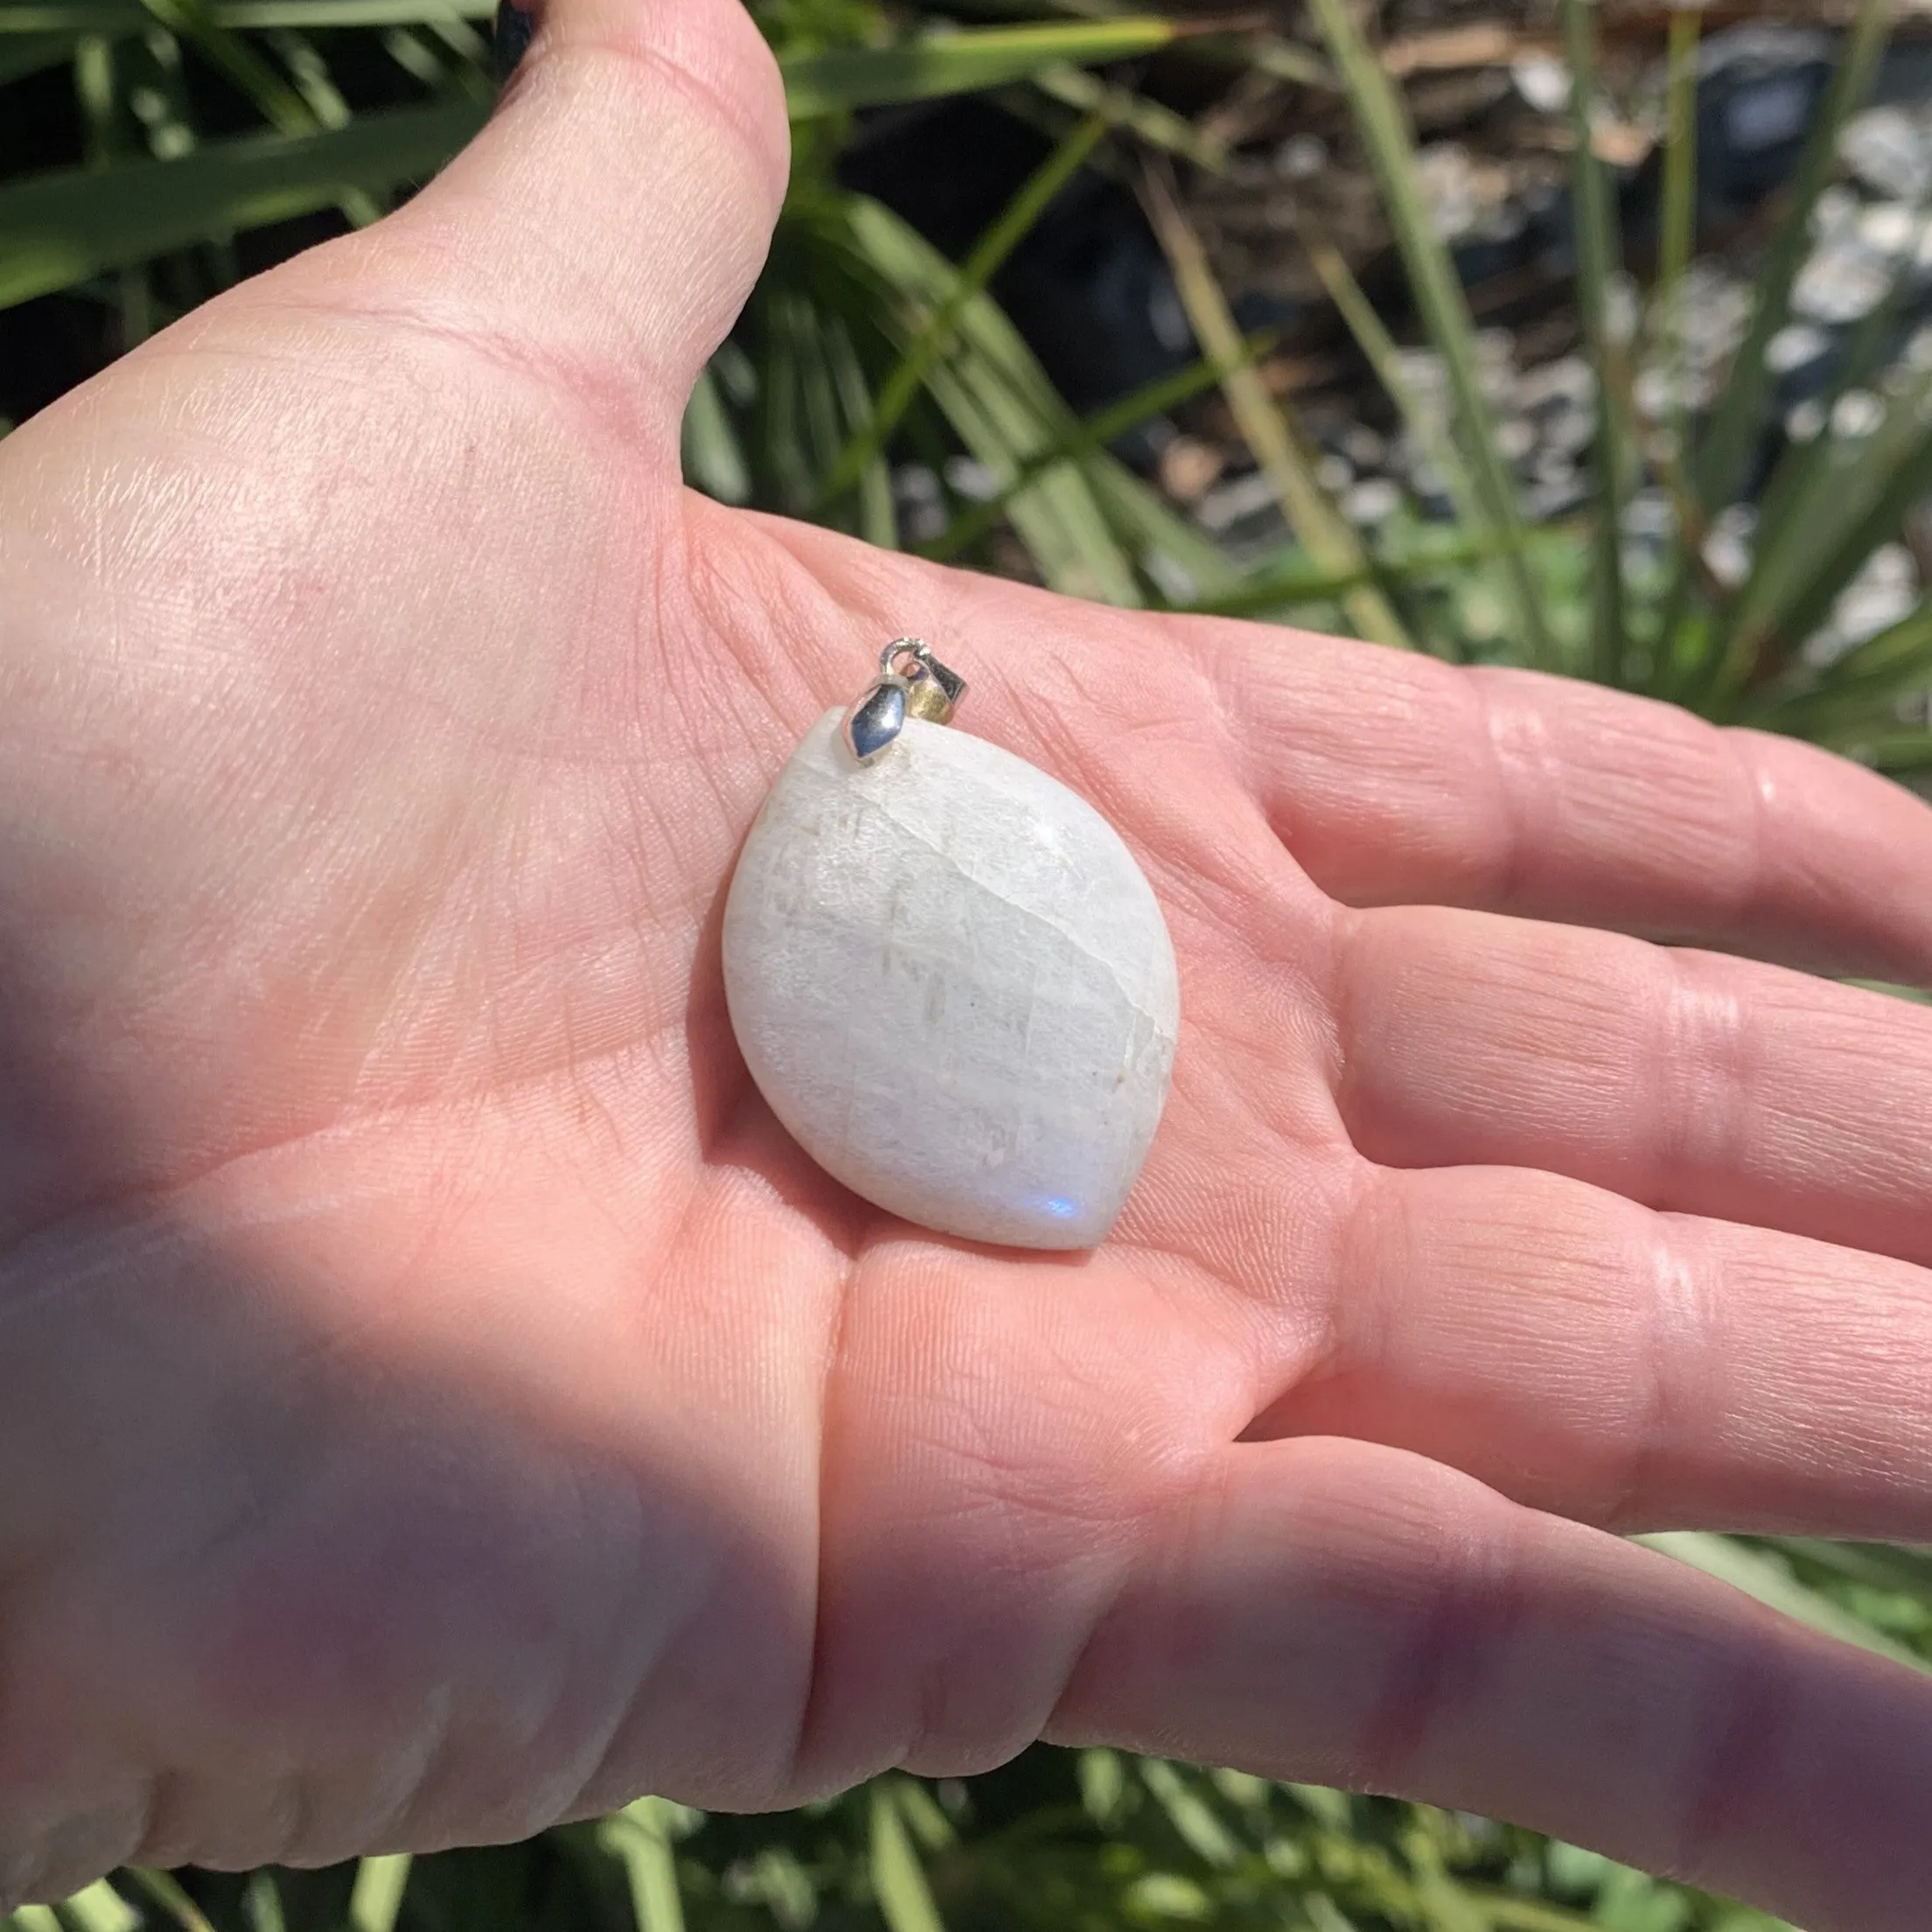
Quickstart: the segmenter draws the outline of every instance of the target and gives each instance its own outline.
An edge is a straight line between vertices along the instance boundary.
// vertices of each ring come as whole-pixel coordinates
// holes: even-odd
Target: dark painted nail
[[[499,84],[509,80],[530,44],[535,25],[534,14],[512,0],[499,0],[495,17],[493,37],[494,68]]]

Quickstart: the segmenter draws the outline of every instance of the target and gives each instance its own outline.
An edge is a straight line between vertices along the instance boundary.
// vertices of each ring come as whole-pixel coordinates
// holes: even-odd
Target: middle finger
[[[1583,1180],[1657,1209],[1743,1222],[1923,1263],[1932,1263],[1932,1008],[1726,956],[1664,949],[1620,936],[1463,911],[1416,907],[1344,915],[1336,977],[1339,1006],[1337,1101],[1356,1147],[1374,1161],[1401,1168],[1487,1164],[1536,1168]]]
[[[1706,1217],[1657,1213],[1587,1184],[1526,1168],[1398,1169],[1365,1165],[1338,1259],[1342,1281],[1322,1350],[1311,1364],[1302,1334],[1275,1362],[1281,1380],[1247,1436],[1349,1435],[1417,1452],[1461,1468],[1522,1503],[1622,1531],[1682,1526],[1923,1541],[1932,1533],[1932,1271],[1842,1247]]]

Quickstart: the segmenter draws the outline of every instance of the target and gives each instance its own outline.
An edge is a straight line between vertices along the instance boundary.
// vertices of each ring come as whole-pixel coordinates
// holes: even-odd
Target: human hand
[[[0,446],[0,1898],[55,1895],[122,1859],[241,1865],[513,1836],[654,1789],[710,1807],[784,1806],[886,1767],[969,1772],[1040,1736],[1108,1740],[1501,1813],[1760,1900],[1821,1931],[1920,1926],[1932,1866],[1932,1688],[1608,1533],[1665,1524],[1932,1538],[1932,1015],[1729,954],[1924,981],[1932,971],[1932,813],[1851,766],[1588,688],[1234,624],[1122,616],[715,506],[678,484],[681,400],[755,275],[785,176],[784,112],[767,54],[728,0],[558,0],[507,102],[476,144],[404,212],[213,303]],[[1181,960],[1184,1022],[1173,1096],[1147,1169],[1112,1239],[1092,1256],[1047,1259],[930,1238],[844,1194],[787,1141],[748,1082],[722,1012],[716,928],[736,845],[792,743],[908,628],[973,680],[966,722],[1082,790],[1122,830],[1161,894]]]

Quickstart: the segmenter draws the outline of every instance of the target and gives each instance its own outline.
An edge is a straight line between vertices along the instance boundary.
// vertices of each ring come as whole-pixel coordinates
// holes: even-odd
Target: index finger
[[[1195,631],[1242,731],[1252,784],[1280,836],[1319,886],[1352,906],[1437,903],[1607,928],[1756,956],[1808,969],[1932,984],[1932,808],[1890,780],[1810,746],[1753,731],[1719,729],[1672,706],[1567,679],[1501,668],[1464,669],[1369,645],[1205,621]]]

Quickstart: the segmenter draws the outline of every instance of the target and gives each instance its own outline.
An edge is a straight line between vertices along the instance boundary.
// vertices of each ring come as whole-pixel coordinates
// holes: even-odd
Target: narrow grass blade
[[[1757,534],[1760,551],[1768,557],[1779,554],[1786,529],[1802,528],[1819,506],[1815,478],[1843,449],[1832,429],[1840,402],[1849,392],[1865,389],[1882,380],[1886,360],[1895,346],[1899,328],[1917,279],[1913,260],[1929,229],[1922,210],[1907,262],[1894,276],[1884,299],[1856,329],[1829,384],[1816,397],[1824,428],[1808,442],[1792,442],[1769,478],[1761,498]]]
[[[1031,85],[1062,104],[1099,117],[1105,126],[1126,131],[1147,145],[1173,153],[1211,172],[1224,171],[1229,159],[1224,147],[1203,136],[1185,116],[1146,96],[1112,84],[1087,70],[1067,64],[1056,64],[1031,76]]]
[[[1066,437],[1075,420],[1008,318],[983,291],[969,299],[959,312],[954,345],[929,370],[925,387],[969,450],[991,471],[999,487],[1010,483],[1028,462]],[[1071,594],[1126,605],[1140,603],[1133,558],[1121,546],[1085,472],[1105,469],[1099,458],[1079,466],[1061,465],[1012,496],[1008,513],[1050,585]],[[864,266],[864,285],[878,289],[873,303],[903,324],[902,349],[945,298],[957,270],[938,251],[879,204],[853,194],[840,202],[839,243]]]
[[[815,483],[797,438],[790,433],[790,400],[793,387],[788,365],[783,282],[773,287],[756,286],[742,322],[757,372],[757,384],[752,398],[744,445],[752,475],[752,499],[768,508],[789,509],[808,502]]]
[[[144,109],[137,129],[122,122],[122,137],[106,156],[90,150],[88,159],[119,164],[137,159],[178,160],[194,152],[202,143],[178,36],[150,21],[138,34],[118,37],[101,43],[108,50],[118,108],[129,108],[138,97]],[[211,259],[218,249],[226,256],[232,249],[232,236],[223,233],[209,236],[205,251]],[[236,278],[224,275],[220,286]]]
[[[1621,540],[1627,454],[1631,426],[1625,423],[1617,385],[1611,380],[1611,364],[1618,351],[1611,338],[1610,286],[1619,265],[1608,181],[1594,145],[1594,122],[1597,102],[1594,0],[1561,0],[1563,38],[1571,80],[1571,113],[1573,145],[1572,190],[1575,215],[1578,298],[1588,352],[1597,379],[1598,419],[1593,453],[1597,499],[1593,546],[1591,669],[1600,682],[1622,683],[1625,644]]]
[[[810,475],[821,478],[847,442],[850,429],[843,389],[835,369],[833,336],[838,324],[821,303],[814,303],[801,292],[794,303],[792,320],[794,364],[799,422]]]
[[[1709,643],[1734,603],[1734,593],[1712,568],[1704,552],[1712,529],[1677,450],[1665,438],[1650,451],[1656,478],[1671,508],[1675,541],[1680,548],[1677,566],[1700,588],[1710,613],[1708,620],[1700,613],[1690,661],[1680,661],[1692,635],[1681,623],[1681,611],[1655,630],[1657,647],[1648,676],[1636,687],[1671,701],[1691,703],[1705,690],[1711,659]],[[1640,441],[1636,427],[1643,417],[1635,400],[1633,374],[1629,360],[1613,349],[1601,373],[1608,385],[1608,407],[1617,410],[1629,448]]]
[[[218,26],[232,31],[277,28],[305,29],[426,24],[451,19],[489,17],[494,11],[494,0],[209,0],[208,15]],[[0,47],[12,36],[46,33],[71,36],[85,31],[116,35],[141,31],[148,15],[143,0],[28,0],[15,5],[10,3],[0,10]]]
[[[596,1827],[596,1842],[624,1866],[638,1932],[684,1932],[685,1919],[673,1852],[673,1831],[686,1818],[682,1808],[647,1796],[604,1818]]]
[[[1859,757],[1875,769],[1899,777],[1920,777],[1932,770],[1932,730],[1901,730],[1848,742],[1838,748]]]
[[[852,487],[864,470],[885,449],[933,364],[952,339],[965,309],[983,289],[1106,133],[1106,121],[1092,115],[1076,126],[1023,185],[973,247],[927,321],[885,380],[862,429],[847,445],[827,479],[820,501],[834,501]]]
[[[189,44],[245,95],[276,131],[293,139],[322,132],[322,122],[296,89],[289,85],[247,40],[213,17],[203,0],[142,0],[146,13]]]
[[[945,1928],[901,1815],[893,1778],[875,1779],[869,1791],[869,1862],[873,1887],[882,1915],[889,1932],[945,1932]]]
[[[382,31],[382,48],[404,73],[439,98],[464,95],[486,102],[495,100],[499,88],[488,68],[487,46],[465,21],[436,22],[420,32],[415,26],[395,26]],[[432,38],[442,43],[441,50],[430,44]]]
[[[60,1902],[59,1914],[84,1932],[136,1932],[141,1922],[141,1914],[104,1878]]]
[[[1749,328],[1732,366],[1728,384],[1693,471],[1705,510],[1714,512],[1730,501],[1741,482],[1763,418],[1771,380],[1764,352],[1789,318],[1792,287],[1810,245],[1811,218],[1833,167],[1838,133],[1850,112],[1863,99],[1887,36],[1890,13],[1889,0],[1862,0],[1857,21],[1822,103],[1788,193],[1788,206],[1758,274],[1756,303]]]
[[[206,0],[142,0],[146,11],[164,27],[192,46],[254,104],[272,128],[289,138],[300,138],[345,125],[351,117],[345,102],[329,82],[318,59],[292,32],[283,31],[280,37],[298,59],[306,59],[308,86],[290,85],[242,34],[214,19]],[[351,188],[336,204],[352,227],[368,226],[384,213],[381,203],[365,191]]]
[[[115,70],[115,44],[104,37],[92,34],[82,37],[73,49],[74,96],[82,123],[84,157],[89,166],[98,169],[111,165],[134,152],[128,117],[123,115]]]
[[[1662,170],[1659,263],[1653,311],[1664,355],[1680,450],[1684,434],[1685,334],[1683,306],[1686,276],[1695,248],[1698,152],[1697,104],[1698,55],[1701,37],[1701,13],[1693,6],[1677,6],[1670,13],[1666,61],[1665,131]]]
[[[1206,38],[1189,43],[1189,51],[1200,59],[1225,63],[1265,74],[1294,86],[1301,86],[1332,93],[1336,87],[1336,77],[1329,68],[1308,49],[1273,33],[1258,32],[1234,38]]]
[[[133,162],[103,171],[68,170],[32,177],[0,186],[0,309],[215,235],[282,220],[336,204],[346,186],[386,190],[429,177],[481,125],[485,111],[479,104],[464,103],[367,114],[344,129],[297,140],[270,134],[211,143],[178,160]]]
[[[686,479],[716,500],[739,506],[750,499],[751,489],[745,457],[713,372],[708,367],[701,372],[684,415],[681,434],[682,470]]]
[[[956,1845],[959,1838],[950,1819],[924,1782],[910,1777],[896,1783],[896,1794],[900,1811],[916,1845],[932,1853],[947,1850]]]
[[[1759,654],[1782,621],[1780,615],[1803,579],[1803,569],[1793,569],[1795,558],[1815,565],[1821,534],[1840,524],[1847,503],[1866,494],[1870,480],[1901,454],[1894,418],[1879,441],[1849,448],[1831,429],[1841,399],[1878,378],[1915,279],[1908,258],[1883,301],[1857,330],[1833,380],[1818,400],[1826,428],[1809,443],[1793,443],[1783,454],[1761,498],[1752,569],[1741,589],[1720,608],[1712,638],[1711,683],[1740,683],[1757,673]],[[1910,411],[1915,392],[1910,387],[1891,409]],[[1914,254],[1925,230],[1923,218],[1913,240]],[[1908,426],[1908,443],[1918,433]]]
[[[684,1919],[673,1857],[668,1842],[632,1836],[617,1850],[626,1872],[638,1932],[683,1932]]]
[[[242,1918],[248,1932],[287,1932],[287,1916],[276,1873],[267,1868],[260,1868],[250,1873],[244,1886],[241,1904]]]
[[[1900,622],[1854,648],[1808,687],[1768,695],[1740,708],[1740,721],[1761,728],[1831,743],[1870,734],[1885,735],[1898,726],[1900,701],[1932,687],[1932,599],[1929,599]]]
[[[362,1858],[359,1860],[349,1906],[349,1932],[393,1932],[409,1879],[412,1860],[408,1853]]]
[[[1706,1532],[1671,1531],[1643,1535],[1633,1539],[1732,1585],[1765,1605],[1824,1633],[1922,1670],[1931,1668],[1921,1658],[1838,1605],[1828,1597],[1798,1581],[1785,1562],[1733,1538]]]
[[[1720,696],[1740,689],[1775,645],[1779,657],[1788,660],[1826,620],[1832,605],[1878,548],[1894,540],[1907,517],[1932,489],[1932,375],[1926,376],[1897,404],[1881,430],[1844,455],[1818,481],[1811,518],[1794,524],[1762,574],[1754,575],[1747,607],[1740,616],[1718,692]]]
[[[945,561],[955,559],[989,532],[1001,520],[1014,493],[1062,463],[1075,462],[1104,450],[1115,440],[1152,418],[1180,406],[1224,380],[1228,366],[1203,358],[1173,376],[1155,380],[1080,423],[1025,462],[1014,480],[988,499],[956,517],[938,536],[918,548],[931,561]],[[1243,354],[1258,353],[1265,338],[1250,338],[1243,344]]]
[[[1348,0],[1310,0],[1370,157],[1415,298],[1435,351],[1442,358],[1455,408],[1458,441],[1475,478],[1492,527],[1513,536],[1523,525],[1513,480],[1497,449],[1490,412],[1481,391],[1475,346],[1475,331],[1463,290],[1422,199],[1412,132],[1401,99],[1364,36]],[[1555,668],[1558,651],[1519,550],[1510,548],[1505,564],[1510,620],[1532,665]]]
[[[1405,374],[1398,347],[1337,248],[1310,224],[1301,229],[1304,249],[1336,308],[1426,462],[1438,472],[1458,520],[1475,540],[1502,547],[1505,534],[1494,524],[1472,475],[1442,420],[1422,402]]]
[[[1064,593],[1131,608],[1142,603],[1132,557],[1115,538],[1104,509],[1079,471],[1064,465],[1011,496],[1008,518],[1047,584]],[[966,447],[1001,485],[1015,477],[1025,461],[1050,442],[1053,429],[1026,398],[1016,394],[1000,371],[975,359],[963,359],[934,370],[931,384],[936,401]]]
[[[1803,1562],[1808,1562],[1851,1581],[1878,1590],[1904,1594],[1932,1605],[1932,1550],[1863,1543],[1845,1543],[1808,1538],[1779,1538],[1772,1540],[1775,1546]],[[1927,994],[1898,988],[1916,1001],[1927,999]]]
[[[822,327],[824,361],[837,399],[844,448],[850,448],[853,427],[869,421],[875,401],[847,329],[838,318],[828,317]],[[856,479],[857,532],[865,541],[883,548],[898,548],[897,524],[889,464],[882,450],[874,449]]]
[[[1208,1866],[1226,1869],[1239,1862],[1243,1849],[1196,1784],[1172,1764],[1161,1760],[1142,1759],[1140,1767],[1142,1781],[1183,1843]]]
[[[1603,1932],[1602,1920],[1559,1906],[1477,1888],[1469,1888],[1466,1894],[1496,1932]]]
[[[1932,1005],[1932,990],[1910,987],[1892,982],[1855,979],[1844,982],[1866,990],[1877,992],[1887,997],[1901,999],[1915,1004]],[[1792,1539],[1781,1539],[1788,1544]]]
[[[1402,1841],[1413,1875],[1415,1902],[1432,1932],[1496,1932],[1493,1916],[1479,1906],[1447,1868],[1440,1849],[1426,1828],[1420,1825],[1403,1834]]]
[[[184,1932],[215,1932],[215,1929],[172,1875],[162,1871],[136,1866],[122,1867],[123,1875],[143,1892]]]
[[[1120,1812],[1126,1789],[1126,1761],[1119,1752],[1105,1747],[1087,1747],[1081,1750],[1076,1761],[1076,1771],[1082,1807],[1091,1819],[1104,1829],[1111,1825]]]
[[[352,117],[352,110],[333,79],[327,63],[309,38],[292,30],[274,30],[266,36],[318,128],[335,129],[346,125]]]
[[[1287,407],[1270,395],[1245,345],[1198,239],[1169,183],[1150,166],[1143,172],[1142,199],[1171,268],[1194,333],[1205,353],[1227,371],[1221,386],[1244,438],[1274,485],[1284,513],[1317,566],[1340,575],[1368,568],[1368,555],[1354,530],[1322,492]],[[1408,633],[1378,588],[1365,584],[1345,594],[1343,607],[1360,634],[1374,641],[1409,649]]]
[[[1225,590],[1191,601],[1183,607],[1195,613],[1237,617],[1254,616],[1337,600],[1346,591],[1367,581],[1409,586],[1419,585],[1496,561],[1496,548],[1464,535],[1441,548],[1407,557],[1383,555],[1352,574],[1330,574],[1304,566],[1256,570]],[[1531,547],[1566,545],[1574,541],[1567,532],[1554,529],[1525,533]]]
[[[1161,602],[1169,601],[1184,584],[1188,595],[1210,595],[1238,582],[1240,573],[1224,551],[1112,456],[1102,452],[1082,459],[1078,472],[1111,526],[1154,580]]]
[[[1189,600],[1175,607],[1189,614],[1240,617],[1262,617],[1315,605],[1338,603],[1350,591],[1379,580],[1379,572],[1366,566],[1357,570],[1334,574],[1310,568],[1259,572],[1229,590]]]
[[[981,293],[963,308],[952,344],[929,373],[921,401],[907,415],[904,435],[938,469],[957,439],[989,474],[1001,509],[1044,582],[1072,594],[1130,605],[1141,602],[1139,572],[1168,566],[1162,587],[1177,574],[1204,588],[1218,588],[1237,575],[1223,554],[1101,448],[1055,460],[1078,437],[1080,426],[998,304]],[[738,336],[759,377],[734,389],[755,502],[797,510],[811,506],[836,448],[818,462],[802,433],[800,328],[787,318],[799,307],[834,306],[868,369],[882,373],[896,365],[952,287],[955,268],[897,217],[863,197],[836,192],[795,198],[778,226],[771,269],[755,293]]]
[[[457,11],[434,13],[419,24],[426,33],[441,42],[455,57],[478,77],[494,86],[492,43],[479,30]]]
[[[1722,658],[1712,646],[1712,628],[1684,623],[1693,582],[1703,582],[1712,611],[1723,612],[1730,602],[1722,585],[1711,582],[1704,555],[1709,522],[1690,480],[1691,429],[1688,389],[1687,276],[1697,242],[1698,52],[1701,39],[1701,13],[1694,4],[1674,7],[1668,29],[1658,276],[1647,320],[1653,348],[1660,356],[1670,399],[1670,482],[1675,520],[1664,561],[1665,597],[1656,620],[1652,669],[1644,687],[1652,695],[1681,698]]]
[[[1106,20],[935,33],[886,49],[837,49],[797,58],[784,64],[788,113],[796,121],[857,108],[970,93],[1027,78],[1058,63],[1090,64],[1136,57],[1168,45],[1176,35],[1174,23],[1150,17],[1128,17]]]

